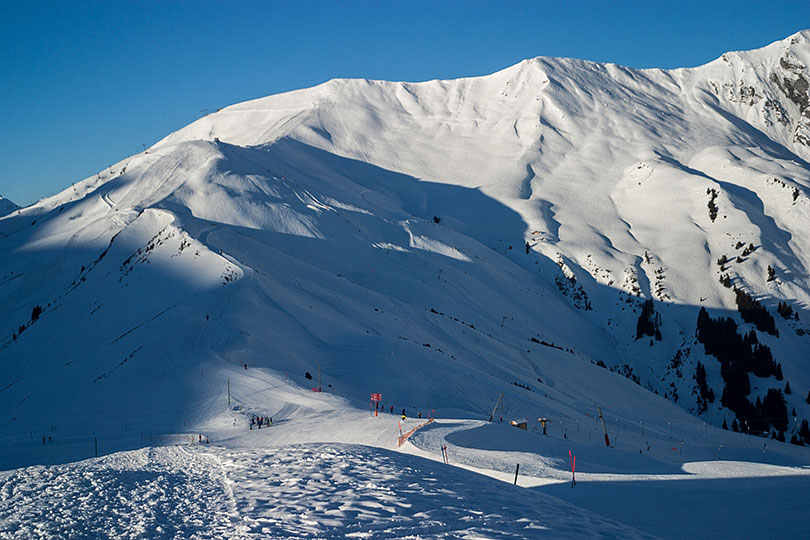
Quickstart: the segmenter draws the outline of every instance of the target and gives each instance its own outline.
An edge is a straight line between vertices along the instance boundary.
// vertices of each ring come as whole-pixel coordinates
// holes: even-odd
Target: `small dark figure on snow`
[[[392,404],[390,407],[390,414],[394,414],[393,413],[394,408]]]
[[[419,411],[418,414],[418,418],[421,419],[422,415],[421,411]]]
[[[402,410],[401,416],[403,420],[406,418],[406,412],[404,408]]]

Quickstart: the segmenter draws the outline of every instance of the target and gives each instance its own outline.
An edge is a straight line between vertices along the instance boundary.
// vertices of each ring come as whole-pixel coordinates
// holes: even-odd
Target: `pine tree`
[[[801,425],[799,433],[800,437],[806,442],[810,442],[810,425],[809,427],[807,419],[803,419]]]
[[[784,395],[785,393],[787,395],[792,393],[792,391],[790,387],[789,380],[786,384],[784,391]]]
[[[660,314],[656,313],[654,307],[653,299],[648,299],[642,304],[642,308],[637,323],[636,339],[637,340],[646,335],[647,336],[655,337],[659,341],[662,339],[659,327],[660,323]]]

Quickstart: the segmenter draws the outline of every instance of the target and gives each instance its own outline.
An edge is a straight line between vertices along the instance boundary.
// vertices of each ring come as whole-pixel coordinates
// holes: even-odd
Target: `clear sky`
[[[730,50],[754,49],[810,27],[810,0],[594,1],[449,0],[367,1],[79,1],[0,0],[0,194],[23,206],[57,192],[152,143],[198,118],[204,108],[210,110],[257,97],[315,85],[337,76],[412,81],[488,74],[532,56],[561,56],[616,63],[633,67],[683,67],[703,64]]]

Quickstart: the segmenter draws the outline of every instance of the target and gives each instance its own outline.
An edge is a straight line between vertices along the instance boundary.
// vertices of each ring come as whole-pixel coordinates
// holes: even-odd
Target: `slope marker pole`
[[[572,475],[572,482],[571,486],[572,488],[576,485],[575,478],[575,456],[573,455],[571,450],[569,450],[569,457],[571,465]]]
[[[503,393],[500,393],[498,400],[497,400],[490,417],[489,420],[491,423],[493,420],[494,416],[498,409],[499,404],[501,407],[501,423],[502,421],[503,411],[503,407],[502,403],[503,399]]]
[[[598,409],[599,418],[601,422],[603,428],[606,445],[608,447],[610,447],[610,443],[603,415],[601,409],[601,407],[596,408]]]

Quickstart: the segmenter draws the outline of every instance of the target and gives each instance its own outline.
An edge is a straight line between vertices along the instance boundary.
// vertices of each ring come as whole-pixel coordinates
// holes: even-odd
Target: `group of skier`
[[[253,429],[254,425],[257,426],[257,429],[261,429],[262,425],[268,427],[272,425],[272,417],[256,416],[255,415],[251,417],[250,426],[251,431]]]
[[[375,405],[375,410],[380,410],[378,411],[385,412],[385,408],[384,404]],[[403,408],[401,414],[402,421],[406,419],[406,410],[407,409]],[[389,409],[390,414],[394,414],[394,407],[392,404]],[[418,411],[417,415],[420,420],[422,416],[421,411]]]

